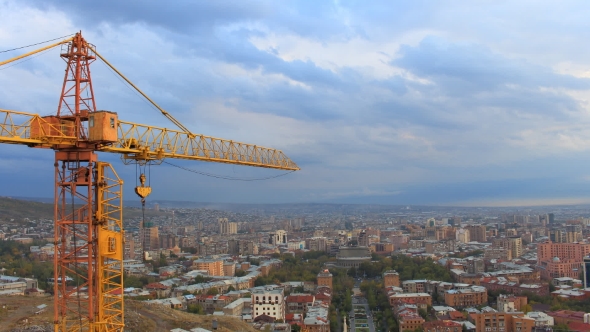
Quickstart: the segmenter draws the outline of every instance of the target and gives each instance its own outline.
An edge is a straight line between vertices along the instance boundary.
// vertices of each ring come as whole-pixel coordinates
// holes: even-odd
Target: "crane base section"
[[[56,151],[55,172],[56,176],[55,209],[55,262],[54,281],[55,303],[54,331],[124,331],[123,309],[123,254],[124,250],[122,216],[122,182],[110,164],[98,161],[94,151]]]

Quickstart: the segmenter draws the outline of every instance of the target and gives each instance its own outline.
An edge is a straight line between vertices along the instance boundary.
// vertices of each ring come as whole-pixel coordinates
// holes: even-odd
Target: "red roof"
[[[583,318],[585,313],[583,312],[574,311],[566,310],[561,310],[547,313],[549,316],[556,317],[570,318],[583,321]]]
[[[459,319],[465,319],[465,318],[461,312],[457,311],[451,311],[447,314],[449,314],[449,318],[454,319],[452,320]]]
[[[424,327],[460,327],[463,325],[460,323],[449,320],[444,320],[442,321],[436,321],[426,322],[424,325]]]
[[[122,289],[118,288],[116,289],[114,289],[109,292],[109,294],[116,295],[121,295],[122,293]]]
[[[156,283],[151,283],[145,286],[146,289],[153,289],[151,290],[159,289],[164,290],[168,289],[168,287],[160,283],[154,282]]]
[[[578,332],[583,332],[590,331],[590,324],[578,322],[571,322],[568,324],[568,328],[573,331]]]
[[[287,297],[287,302],[292,303],[307,303],[314,302],[314,296],[310,295],[291,295]]]

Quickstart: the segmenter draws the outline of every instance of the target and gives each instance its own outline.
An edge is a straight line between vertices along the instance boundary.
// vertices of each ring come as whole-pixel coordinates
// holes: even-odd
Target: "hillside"
[[[30,220],[45,219],[53,219],[54,213],[54,208],[53,203],[45,203],[34,201],[24,200],[7,197],[0,197],[0,221],[10,222],[12,220],[17,224],[25,222],[25,218],[29,218]],[[141,209],[133,207],[123,207],[124,218],[136,218],[141,216]],[[166,215],[166,212],[157,212],[153,210],[146,210],[146,216],[151,217],[155,216]]]
[[[181,328],[188,330],[196,327],[200,327],[211,330],[213,316],[205,316],[192,314],[159,306],[151,306],[141,302],[125,300],[125,316],[126,324],[125,331],[133,332],[156,331],[169,331],[174,328]],[[31,297],[15,296],[13,297],[0,297],[0,319],[3,323],[0,327],[0,331],[22,332],[27,331],[52,331],[53,313],[53,301],[51,297]],[[218,331],[228,332],[233,331],[257,331],[249,325],[237,319],[229,317],[215,317],[218,321]],[[48,310],[40,314],[34,314],[36,305],[47,304]]]
[[[14,218],[14,222],[23,222],[25,217],[32,220],[37,219],[53,219],[54,210],[53,208],[53,204],[42,203],[38,202],[15,199],[8,197],[0,197],[0,221],[10,221]]]

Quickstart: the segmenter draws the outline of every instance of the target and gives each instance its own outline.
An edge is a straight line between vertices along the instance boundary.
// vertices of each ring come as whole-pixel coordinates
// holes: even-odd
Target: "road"
[[[350,319],[350,323],[349,332],[366,331],[361,329],[368,329],[369,332],[375,332],[375,328],[372,314],[367,302],[366,298],[360,295],[353,295],[352,302],[352,306],[353,308],[349,314]],[[356,330],[356,325],[355,321],[365,318],[358,318],[354,316],[361,316],[363,314],[363,310],[366,315],[366,321],[367,327],[359,328],[359,330]],[[354,294],[359,294],[361,290],[357,288],[360,287],[360,283],[358,280],[353,291]],[[355,309],[359,310],[355,315]]]

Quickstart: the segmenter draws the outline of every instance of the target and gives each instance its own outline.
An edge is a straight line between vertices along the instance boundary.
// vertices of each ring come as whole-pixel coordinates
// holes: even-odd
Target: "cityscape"
[[[590,231],[590,206],[564,206],[517,208],[477,208],[410,206],[331,205],[327,204],[227,206],[227,210],[172,208],[173,202],[148,203],[150,216],[141,229],[142,216],[126,219],[124,262],[125,284],[123,296],[127,299],[202,315],[231,317],[249,323],[255,330],[348,331],[486,331],[487,327],[501,328],[505,331],[583,331],[590,326],[587,301],[590,295],[584,260],[590,253],[590,243],[586,242]],[[0,228],[0,239],[7,243],[18,243],[27,248],[27,258],[33,261],[51,262],[54,254],[52,221],[26,219],[22,221],[5,222]],[[4,262],[0,279],[0,296],[50,296],[52,278],[40,279]]]
[[[0,0],[0,331],[19,332],[513,332],[590,332],[590,127],[589,2],[577,0],[553,1],[300,1],[242,0],[152,1]]]

